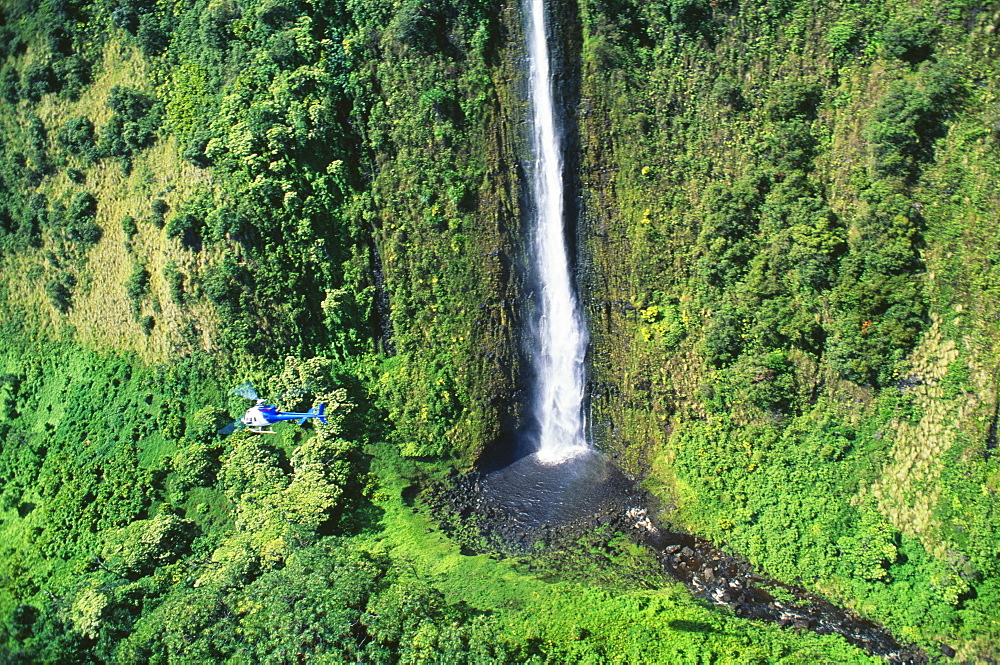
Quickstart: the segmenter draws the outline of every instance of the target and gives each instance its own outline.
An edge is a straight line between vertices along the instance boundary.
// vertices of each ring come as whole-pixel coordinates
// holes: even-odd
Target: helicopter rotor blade
[[[230,391],[231,394],[255,401],[259,399],[258,393],[250,381],[246,381],[241,384]]]
[[[235,432],[244,428],[246,425],[239,420],[234,420],[228,425],[218,430],[218,433],[227,436]]]

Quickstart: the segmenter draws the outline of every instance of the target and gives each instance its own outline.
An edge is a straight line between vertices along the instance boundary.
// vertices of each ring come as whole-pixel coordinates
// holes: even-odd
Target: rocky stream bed
[[[926,654],[914,646],[899,643],[889,631],[806,590],[779,583],[755,572],[746,561],[702,539],[653,523],[648,510],[649,497],[603,456],[595,451],[555,466],[541,465],[534,456],[526,456],[501,469],[485,474],[474,473],[454,478],[449,486],[427,493],[426,499],[444,528],[466,543],[463,547],[470,553],[485,549],[502,556],[522,556],[527,553],[549,551],[595,530],[622,535],[651,548],[664,572],[685,585],[694,595],[742,618],[772,622],[790,630],[842,635],[848,642],[891,663],[916,664],[929,662]],[[940,651],[946,657],[955,653],[945,644]]]

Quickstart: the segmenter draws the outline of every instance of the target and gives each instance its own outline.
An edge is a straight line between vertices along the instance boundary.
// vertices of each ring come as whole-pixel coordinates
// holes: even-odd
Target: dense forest
[[[469,549],[428,505],[428,493],[503,451],[524,421],[526,303],[524,165],[527,158],[523,20],[517,3],[475,0],[0,0],[0,662],[876,662],[843,638],[748,620],[690,596],[639,542],[599,530],[549,548],[516,553]],[[996,662],[1000,654],[1000,455],[997,448],[1000,354],[1000,4],[954,0],[808,2],[799,0],[558,0],[550,6],[568,153],[576,276],[590,329],[588,408],[594,444],[645,490],[656,522],[711,540],[781,583],[801,586],[865,617],[937,660]],[[218,432],[249,405],[230,389],[247,380],[285,410],[327,404],[328,424],[280,425],[273,435]]]

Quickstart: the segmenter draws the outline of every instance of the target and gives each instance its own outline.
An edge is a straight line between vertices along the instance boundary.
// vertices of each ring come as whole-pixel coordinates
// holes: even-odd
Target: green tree
[[[195,534],[195,526],[193,522],[169,513],[161,513],[149,519],[135,521],[108,535],[101,553],[108,569],[123,576],[133,579],[149,574],[156,568],[176,561],[186,553]]]

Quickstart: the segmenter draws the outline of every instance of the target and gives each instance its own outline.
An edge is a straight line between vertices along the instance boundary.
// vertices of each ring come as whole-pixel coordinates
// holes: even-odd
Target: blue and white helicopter
[[[250,382],[245,382],[231,391],[232,394],[255,401],[255,405],[248,409],[241,418],[220,429],[219,433],[227,435],[247,427],[250,432],[261,434],[270,434],[277,433],[269,427],[278,422],[284,421],[297,420],[299,425],[304,424],[309,418],[317,418],[322,424],[328,424],[325,415],[325,403],[321,403],[306,413],[279,411],[276,406],[264,404],[265,400],[261,399]]]

